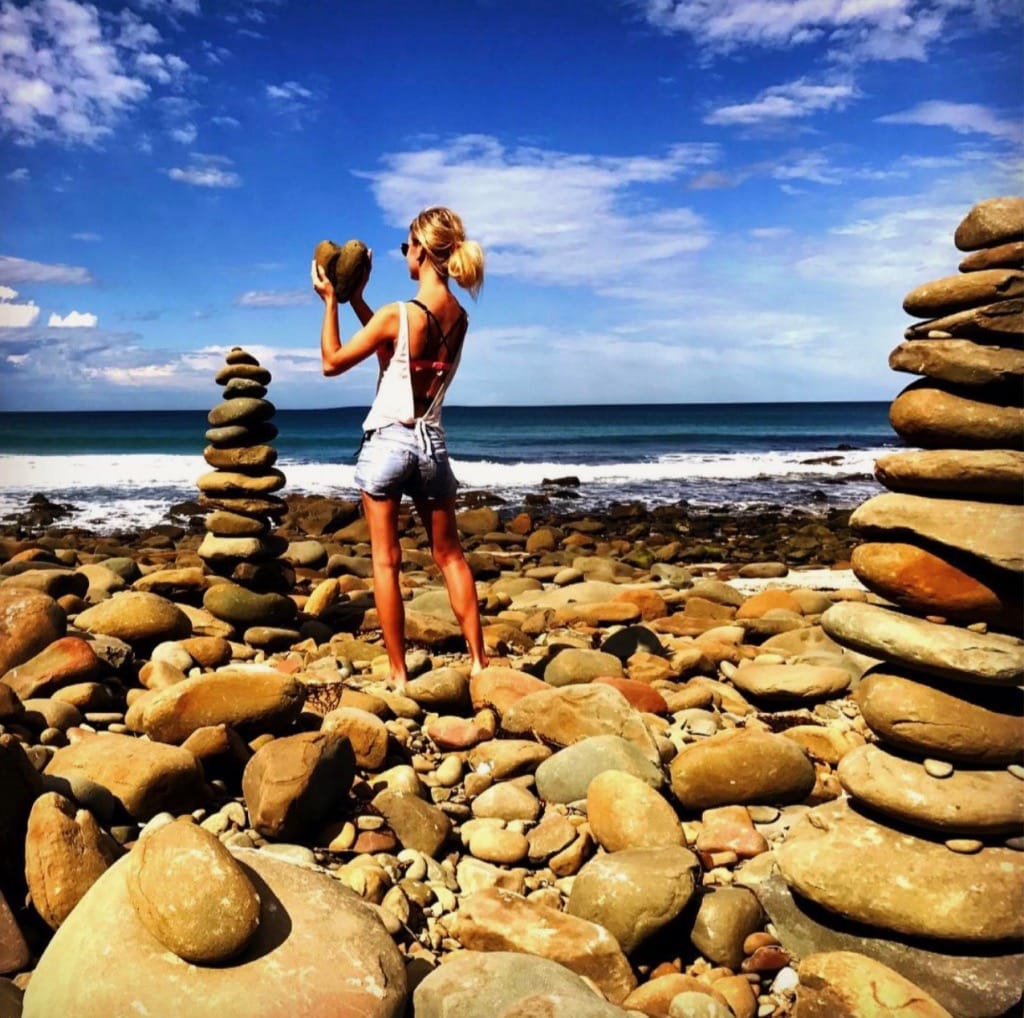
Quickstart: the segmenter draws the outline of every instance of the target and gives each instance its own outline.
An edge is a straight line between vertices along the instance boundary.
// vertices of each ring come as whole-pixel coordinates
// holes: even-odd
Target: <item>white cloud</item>
[[[75,285],[92,284],[95,280],[87,268],[62,264],[48,264],[15,257],[0,255],[0,280],[9,283],[55,283]]]
[[[7,173],[5,178],[13,182],[23,182],[30,179],[30,173],[28,169],[24,167],[19,167]]]
[[[40,313],[40,308],[31,301],[24,303],[14,303],[14,298],[18,297],[18,292],[10,287],[0,286],[0,328],[25,328],[34,324]]]
[[[97,315],[90,313],[84,313],[73,310],[62,318],[53,312],[50,316],[48,322],[48,327],[53,328],[95,328],[98,322]]]
[[[752,228],[749,232],[752,237],[759,239],[779,239],[791,235],[793,231],[790,227],[764,227],[762,228]]]
[[[193,153],[192,158],[194,165],[184,168],[172,168],[165,171],[170,179],[195,186],[210,188],[232,188],[241,186],[243,180],[238,173],[227,168],[231,165],[231,160],[226,157]]]
[[[247,291],[236,299],[235,304],[244,307],[261,308],[294,306],[309,303],[313,295],[311,290],[303,289],[282,291]]]
[[[659,266],[675,266],[679,256],[706,247],[711,235],[698,215],[684,207],[658,207],[645,200],[644,185],[672,183],[715,161],[718,149],[712,144],[675,145],[663,156],[606,157],[521,147],[507,150],[495,137],[468,134],[431,148],[395,153],[384,158],[385,170],[361,174],[369,178],[378,203],[393,226],[403,229],[420,209],[434,203],[450,204],[463,215],[469,236],[480,241],[486,249],[488,272],[544,285],[585,285],[609,293],[626,276],[636,277]]]
[[[69,0],[32,0],[21,8],[5,2],[0,8],[0,128],[20,143],[30,144],[45,138],[90,145],[110,133],[113,121],[148,95],[149,87],[126,68],[112,40],[105,38],[99,13],[93,5]]]
[[[198,132],[196,125],[192,123],[187,123],[173,129],[169,132],[172,139],[182,144],[191,145],[196,139]]]
[[[185,14],[197,15],[201,12],[199,0],[138,0],[139,6],[144,9],[168,15]]]
[[[838,63],[866,60],[926,59],[929,48],[947,36],[954,21],[966,19],[987,27],[995,17],[989,0],[629,0],[652,26],[666,33],[685,32],[710,54],[728,54],[742,47],[788,48],[823,42],[831,46],[829,56]],[[1002,18],[1013,14],[1009,3]]]
[[[847,102],[858,95],[856,88],[850,83],[824,84],[812,84],[803,79],[789,83],[775,86],[764,90],[751,102],[720,107],[704,118],[704,123],[723,126],[761,124],[807,117],[818,112],[844,108]]]
[[[983,134],[1016,142],[1024,141],[1024,125],[1019,120],[1002,118],[988,107],[976,104],[941,101],[924,101],[909,109],[877,118],[879,123],[900,125],[905,124],[945,127],[959,134]]]
[[[783,158],[771,169],[771,176],[778,180],[804,180],[815,183],[830,185],[840,184],[843,180],[843,173],[831,165],[825,155],[819,152],[793,154]]]
[[[99,233],[85,231],[71,234],[72,239],[85,242],[98,242],[102,239]]]
[[[291,101],[311,98],[314,94],[308,89],[294,81],[288,81],[280,85],[267,85],[266,90],[267,97],[273,100]]]
[[[139,53],[135,60],[135,66],[138,72],[162,84],[167,85],[179,80],[186,74],[189,68],[187,62],[172,53],[163,55],[151,52]]]

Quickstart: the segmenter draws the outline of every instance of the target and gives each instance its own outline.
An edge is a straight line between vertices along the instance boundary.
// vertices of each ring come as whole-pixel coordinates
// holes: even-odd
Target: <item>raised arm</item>
[[[398,311],[396,305],[388,305],[375,314],[371,313],[361,328],[344,345],[341,339],[338,318],[338,301],[332,285],[315,261],[311,264],[311,275],[314,288],[324,303],[324,314],[321,329],[321,353],[323,373],[328,376],[339,375],[374,353],[389,350],[397,336],[398,328]]]

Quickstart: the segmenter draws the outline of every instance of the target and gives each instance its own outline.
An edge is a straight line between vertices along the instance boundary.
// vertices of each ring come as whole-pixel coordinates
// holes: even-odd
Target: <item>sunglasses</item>
[[[407,256],[411,246],[409,242],[404,242],[400,245],[400,249],[403,256]],[[419,241],[413,241],[413,244],[419,246]]]

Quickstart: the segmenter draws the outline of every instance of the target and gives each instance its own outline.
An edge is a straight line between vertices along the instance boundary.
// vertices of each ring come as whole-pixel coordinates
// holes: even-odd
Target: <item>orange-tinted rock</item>
[[[516,702],[528,694],[550,688],[545,682],[531,675],[515,669],[499,666],[489,666],[473,676],[470,681],[470,692],[472,703],[476,710],[491,705],[501,716]]]
[[[889,416],[892,427],[907,443],[928,448],[1002,448],[1019,449],[1024,439],[1024,410],[1020,409],[1020,387],[959,387],[922,378],[908,387],[891,403]]]
[[[960,262],[958,268],[961,272],[970,272],[993,268],[1020,268],[1024,261],[1024,240],[1014,240],[991,247],[987,247],[967,255]]]
[[[39,591],[13,586],[0,590],[0,675],[27,661],[42,651],[51,643],[64,635],[67,623],[65,612],[51,597]]]
[[[101,664],[89,643],[79,637],[67,636],[56,640],[31,659],[13,668],[2,676],[2,681],[13,689],[23,699],[48,694],[64,685],[91,680],[99,676]]]
[[[751,619],[760,618],[768,611],[780,609],[793,612],[797,614],[802,614],[800,604],[797,600],[789,591],[778,589],[768,589],[752,595],[737,609],[735,619]]]
[[[622,601],[634,604],[639,607],[642,621],[647,621],[668,616],[669,610],[664,598],[654,590],[640,588],[640,589],[627,590],[615,596],[614,601]]]
[[[997,592],[991,586],[931,552],[911,544],[894,542],[869,542],[857,546],[852,552],[852,567],[858,578],[870,590],[910,611],[924,615],[935,615],[969,623],[981,621],[1011,626],[1022,618],[1019,585],[1008,584],[1006,589]]]
[[[946,382],[971,386],[998,383],[1019,383],[1024,373],[1024,350],[977,344],[965,339],[924,339],[903,342],[890,353],[889,364],[891,369],[924,376]]]
[[[905,329],[904,336],[908,339],[925,338],[932,334],[942,336],[965,337],[980,342],[993,342],[1005,345],[1013,344],[1020,345],[1024,330],[1024,300],[1017,298],[1001,301],[914,324]]]
[[[634,708],[640,711],[658,714],[668,713],[668,706],[663,696],[648,684],[644,682],[608,676],[595,679],[595,683],[608,685],[618,690]]]

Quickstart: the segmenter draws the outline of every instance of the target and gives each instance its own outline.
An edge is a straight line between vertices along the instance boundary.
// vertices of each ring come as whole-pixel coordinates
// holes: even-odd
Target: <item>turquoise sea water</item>
[[[577,505],[589,507],[636,499],[649,505],[683,502],[696,509],[713,506],[852,506],[880,489],[871,476],[875,457],[900,444],[888,423],[886,402],[870,403],[729,404],[527,407],[447,407],[444,420],[456,473],[465,489],[492,491],[512,503],[544,488],[544,479],[579,478]],[[0,517],[21,507],[34,491],[77,506],[76,523],[106,526],[158,522],[172,504],[195,496],[195,478],[208,469],[203,460],[205,413],[186,411],[68,413],[0,413]],[[279,411],[274,419],[280,433],[274,443],[290,490],[354,497],[353,460],[365,408]]]

